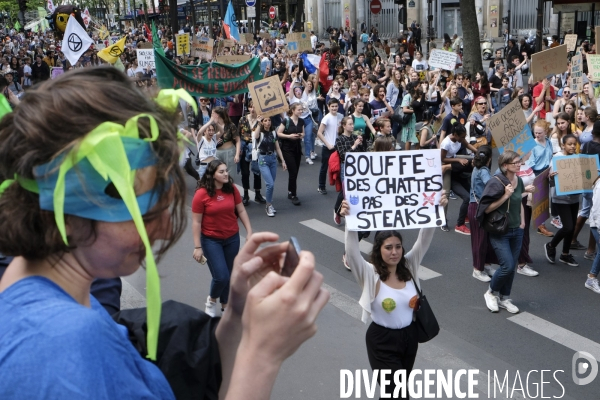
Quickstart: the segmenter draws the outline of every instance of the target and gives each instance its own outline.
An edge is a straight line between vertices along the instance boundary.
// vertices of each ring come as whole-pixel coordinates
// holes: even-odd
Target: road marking
[[[552,323],[527,312],[524,312],[507,319],[513,322],[536,333],[575,351],[586,351],[600,361],[600,344],[566,329]]]
[[[345,243],[345,233],[342,231],[331,226],[316,219],[309,220],[303,221],[299,223],[307,227],[325,235],[343,244]],[[427,280],[441,276],[442,275],[421,265],[419,272],[419,278],[423,280]],[[372,248],[371,244],[365,241],[361,241],[359,244],[361,252],[366,254],[370,254]]]

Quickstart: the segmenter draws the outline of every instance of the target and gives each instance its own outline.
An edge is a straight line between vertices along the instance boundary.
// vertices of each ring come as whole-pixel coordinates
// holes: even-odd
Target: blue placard
[[[499,153],[502,154],[506,150],[516,151],[519,155],[523,156],[533,149],[537,145],[533,137],[530,126],[526,124],[521,132],[510,140],[504,147],[499,147]]]
[[[249,7],[254,7],[256,3],[256,0],[246,0],[246,5]]]
[[[600,169],[600,162],[597,155],[585,155],[579,154],[570,156],[555,156],[552,160],[552,170],[560,172],[554,178],[555,187],[557,195],[565,195],[587,193],[593,193],[592,185],[598,176],[598,172]],[[562,186],[559,182],[563,182]]]

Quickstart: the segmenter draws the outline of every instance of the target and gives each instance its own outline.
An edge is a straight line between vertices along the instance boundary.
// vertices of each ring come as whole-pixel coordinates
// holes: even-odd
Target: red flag
[[[322,56],[319,65],[319,80],[325,93],[328,92],[333,82],[333,75],[330,75],[329,60],[329,52],[325,52]]]
[[[150,28],[146,25],[148,24],[144,23],[144,26],[147,40],[151,43],[153,42],[152,38],[152,34]]]

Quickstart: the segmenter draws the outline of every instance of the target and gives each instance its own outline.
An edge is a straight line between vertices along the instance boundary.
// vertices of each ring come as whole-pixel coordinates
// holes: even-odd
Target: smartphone
[[[297,239],[292,236],[289,241],[288,248],[286,252],[284,263],[281,273],[282,276],[290,277],[293,273],[297,266],[299,262],[299,254],[301,251],[301,249]]]

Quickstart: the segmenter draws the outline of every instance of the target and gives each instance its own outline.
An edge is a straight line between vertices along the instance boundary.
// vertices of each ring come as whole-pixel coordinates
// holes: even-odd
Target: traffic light
[[[406,0],[395,0],[395,3],[400,5],[399,6],[398,20],[400,24],[406,25],[407,21],[407,4]]]

